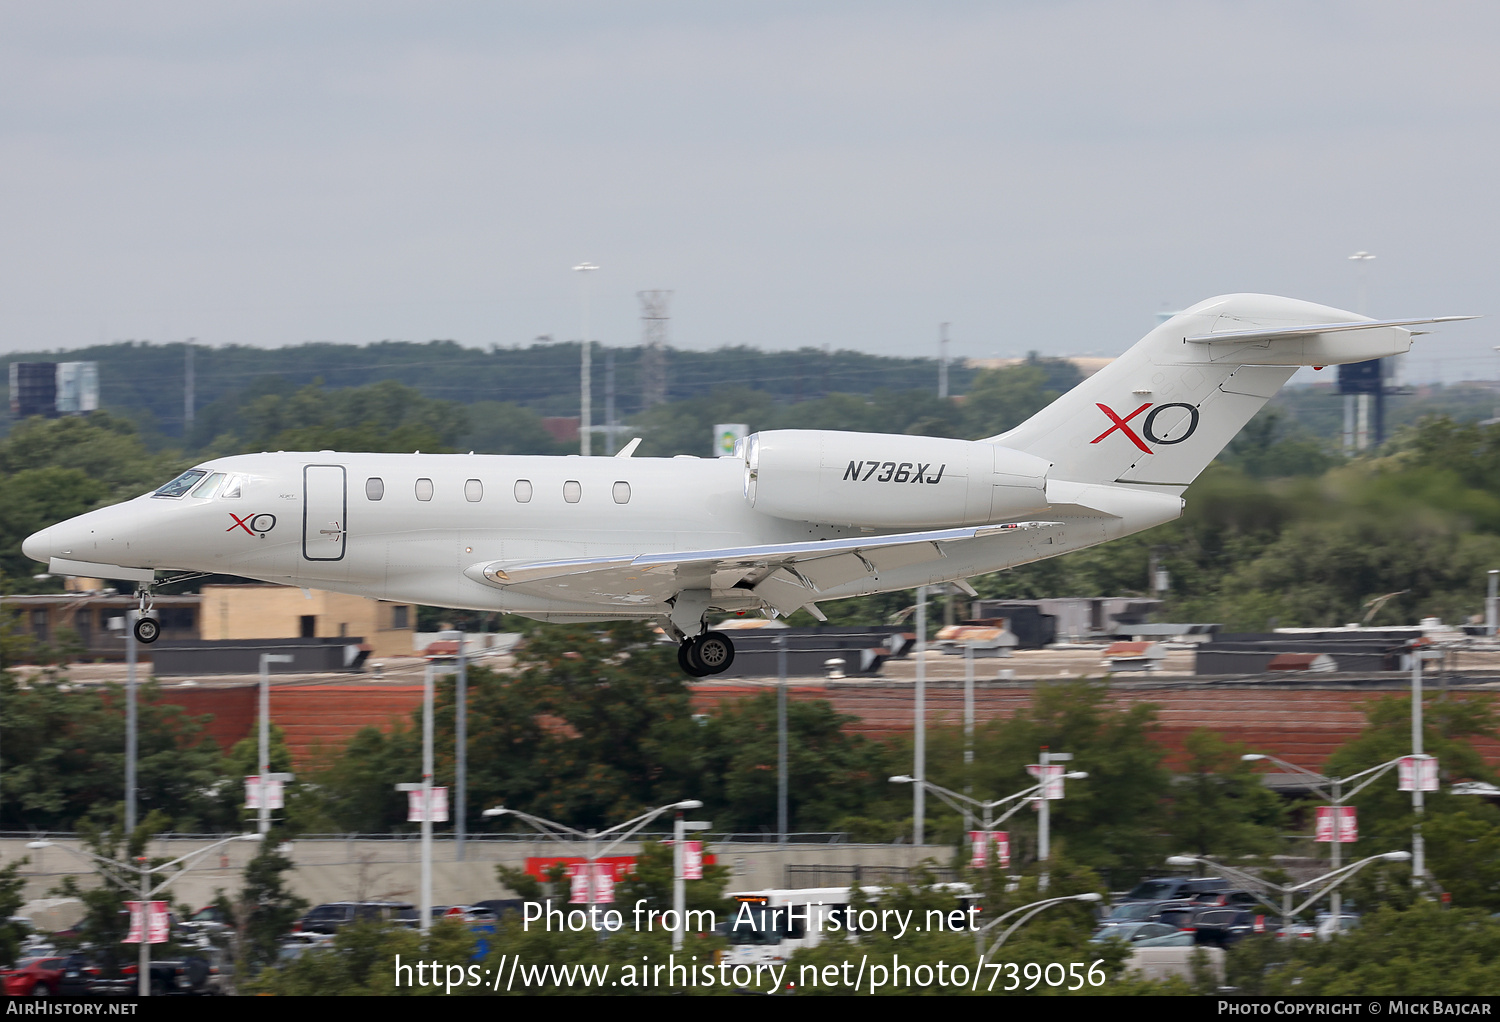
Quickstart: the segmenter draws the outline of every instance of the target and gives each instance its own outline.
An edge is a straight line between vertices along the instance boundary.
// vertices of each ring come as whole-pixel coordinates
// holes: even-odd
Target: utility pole
[[[194,339],[189,337],[185,345],[184,407],[184,426],[183,433],[184,441],[188,438],[192,431],[194,423],[195,395]]]
[[[948,332],[949,323],[945,322],[940,324],[940,345],[938,397],[945,401],[949,396],[949,369],[948,347],[949,343]]]
[[[643,335],[641,366],[642,408],[646,409],[666,402],[665,353],[668,336],[669,306],[673,290],[646,290],[637,293],[642,306],[641,316]]]
[[[584,456],[591,455],[592,426],[591,407],[592,403],[591,384],[591,346],[589,326],[589,274],[600,269],[596,264],[585,262],[573,267],[574,271],[582,273],[581,284],[581,325],[582,343],[580,382],[581,399],[580,410],[580,453]]]

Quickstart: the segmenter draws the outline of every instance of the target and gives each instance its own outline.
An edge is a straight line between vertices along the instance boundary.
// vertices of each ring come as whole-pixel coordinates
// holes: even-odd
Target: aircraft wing
[[[557,599],[616,605],[652,605],[667,602],[683,589],[746,590],[785,614],[813,602],[830,589],[885,571],[944,558],[943,544],[1055,527],[1063,523],[1025,522],[920,532],[694,551],[676,551],[625,556],[525,562],[500,561],[475,564],[464,573],[472,579],[492,586]]]

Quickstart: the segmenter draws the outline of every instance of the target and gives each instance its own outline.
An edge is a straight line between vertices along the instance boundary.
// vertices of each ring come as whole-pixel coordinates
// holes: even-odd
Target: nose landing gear
[[[723,633],[710,631],[698,636],[687,639],[679,646],[678,661],[684,672],[693,677],[703,677],[724,672],[732,665],[735,656],[733,642]]]
[[[139,604],[138,617],[133,627],[134,635],[138,642],[145,644],[154,643],[160,636],[160,623],[153,615],[154,607],[150,586],[144,585],[138,590]]]

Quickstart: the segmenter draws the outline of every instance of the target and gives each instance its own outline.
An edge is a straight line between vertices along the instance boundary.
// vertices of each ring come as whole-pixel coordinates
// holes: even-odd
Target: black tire
[[[38,982],[33,987],[31,993],[34,996],[52,996],[54,992],[50,985],[45,982]]]
[[[155,618],[143,617],[137,620],[134,626],[134,633],[137,640],[144,644],[154,643],[160,636],[160,624]]]
[[[710,672],[696,659],[696,640],[688,640],[679,645],[678,656],[679,665],[684,672],[691,677],[700,678],[705,676]]]
[[[735,652],[732,641],[724,633],[710,631],[697,638],[694,643],[693,657],[696,663],[702,666],[706,674],[720,674],[727,670],[733,663]]]

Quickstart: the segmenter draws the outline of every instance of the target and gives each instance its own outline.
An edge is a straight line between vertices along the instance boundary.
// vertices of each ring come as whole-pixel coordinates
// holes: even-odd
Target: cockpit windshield
[[[206,470],[200,469],[190,469],[155,491],[154,497],[179,498],[191,490],[196,483],[208,474]]]

